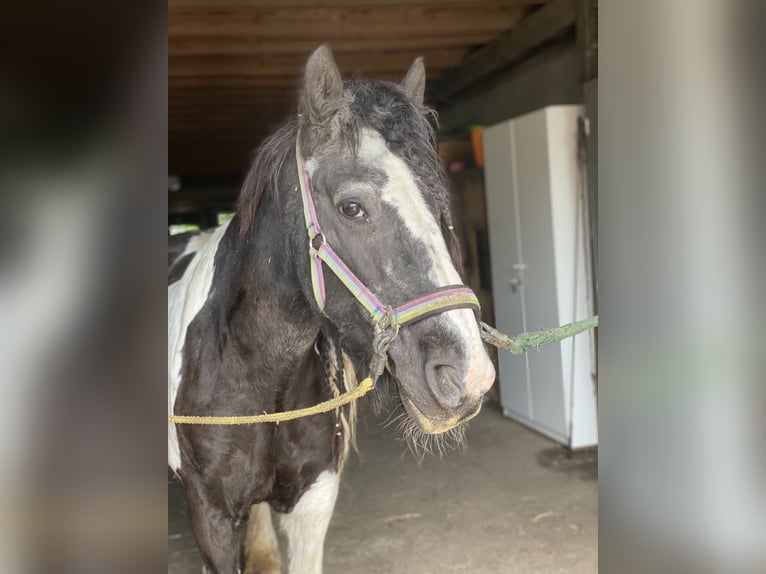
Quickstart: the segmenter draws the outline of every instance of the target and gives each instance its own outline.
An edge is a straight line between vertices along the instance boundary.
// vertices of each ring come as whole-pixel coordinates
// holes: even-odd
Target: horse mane
[[[362,128],[370,128],[381,134],[391,151],[404,159],[414,171],[422,191],[437,208],[437,216],[456,268],[462,276],[463,269],[460,244],[453,230],[447,182],[440,165],[435,128],[438,124],[437,114],[433,109],[417,104],[407,97],[400,85],[392,82],[353,80],[345,83],[344,91],[347,96],[339,101],[336,109],[331,110],[329,123],[321,126],[311,125],[309,130],[302,130],[302,148],[309,151],[313,145],[320,145],[329,134],[341,140],[341,144],[356,155]],[[280,178],[286,162],[291,166],[300,118],[293,117],[262,142],[242,186],[237,204],[240,236],[244,237],[252,226],[258,206],[269,189],[273,195],[278,192]]]
[[[293,118],[277,129],[274,133],[267,137],[259,147],[248,173],[243,183],[239,196],[236,209],[238,217],[240,237],[244,237],[252,226],[258,206],[269,187],[276,192],[283,167],[288,158],[292,157],[290,153],[293,149],[298,127],[297,119]]]

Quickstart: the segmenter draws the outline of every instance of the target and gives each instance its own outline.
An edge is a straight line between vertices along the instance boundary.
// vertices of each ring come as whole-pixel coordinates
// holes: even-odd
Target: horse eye
[[[341,204],[340,209],[341,213],[345,216],[350,218],[357,219],[365,216],[365,213],[361,205],[356,201],[348,201]]]

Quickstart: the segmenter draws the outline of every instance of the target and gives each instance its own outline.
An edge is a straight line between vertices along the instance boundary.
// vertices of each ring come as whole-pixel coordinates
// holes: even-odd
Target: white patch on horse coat
[[[211,234],[201,234],[195,237],[198,251],[190,263],[181,279],[168,287],[168,415],[174,414],[173,409],[178,390],[181,384],[181,373],[183,350],[188,326],[203,306],[208,296],[211,287],[214,271],[214,260],[218,245],[229,224],[227,221]],[[180,453],[175,424],[168,423],[168,463],[172,470],[177,473],[181,465]]]
[[[387,175],[388,181],[381,191],[381,200],[396,209],[399,216],[412,235],[424,244],[431,260],[430,280],[437,286],[459,285],[463,283],[455,267],[443,237],[440,226],[426,202],[413,174],[405,162],[389,150],[383,137],[375,130],[363,129],[359,154],[360,159],[374,164]],[[469,363],[465,382],[468,391],[477,394],[482,394],[488,390],[494,379],[494,369],[481,340],[474,313],[468,309],[456,309],[442,314],[450,328],[465,342]]]
[[[212,237],[216,231],[204,231],[191,237],[190,238],[183,252],[179,258],[191,253],[195,253],[201,250],[204,246]]]
[[[291,513],[280,515],[280,525],[288,540],[289,567],[288,572],[306,574],[321,574],[322,568],[324,539],[333,511],[338,492],[339,478],[337,472],[325,471],[318,476],[316,481],[303,495]]]
[[[244,571],[248,574],[258,572],[262,574],[281,574],[281,559],[277,536],[273,526],[271,509],[267,502],[261,503],[252,505],[248,522],[244,546],[246,559],[246,566]]]

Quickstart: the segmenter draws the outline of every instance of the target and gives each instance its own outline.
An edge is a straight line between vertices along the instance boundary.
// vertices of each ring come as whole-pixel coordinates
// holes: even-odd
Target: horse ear
[[[418,57],[413,63],[403,80],[402,79],[401,85],[407,95],[419,106],[423,106],[425,87],[426,74],[422,56]]]
[[[315,50],[310,57],[306,65],[300,111],[312,123],[318,124],[328,119],[329,115],[336,109],[343,96],[343,81],[329,46],[325,44]]]

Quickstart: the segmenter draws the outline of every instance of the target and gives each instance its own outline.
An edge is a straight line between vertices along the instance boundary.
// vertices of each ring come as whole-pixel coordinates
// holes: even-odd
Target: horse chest
[[[233,518],[245,516],[253,503],[267,502],[278,512],[290,512],[323,471],[337,469],[337,449],[333,447],[336,437],[334,415],[318,415],[309,425],[305,420],[282,423],[277,427],[270,425],[226,428],[202,427],[183,429],[180,435],[183,462],[181,476],[186,479],[184,469],[205,469],[199,475],[209,491],[216,492],[216,498]]]

